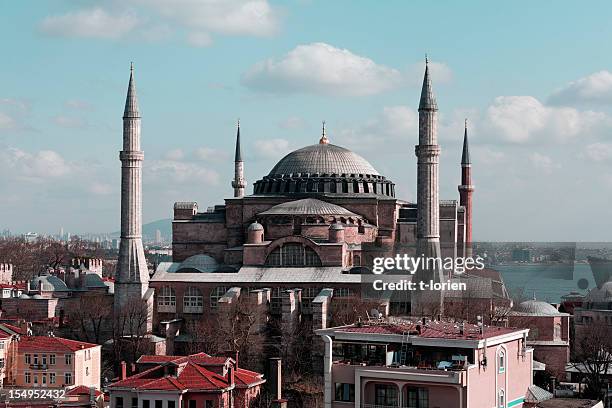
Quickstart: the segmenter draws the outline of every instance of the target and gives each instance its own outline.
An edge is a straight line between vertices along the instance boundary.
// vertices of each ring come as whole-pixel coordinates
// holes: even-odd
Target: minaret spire
[[[461,163],[461,185],[458,186],[460,197],[460,205],[465,208],[465,256],[467,257],[471,256],[472,252],[472,196],[474,189],[471,178],[471,162],[468,139],[467,118],[465,124],[463,144]]]
[[[237,123],[236,143],[235,150],[235,169],[234,179],[231,184],[234,190],[234,197],[243,197],[244,195],[246,185],[246,181],[244,178],[244,169],[240,139],[240,121],[238,118]]]
[[[439,200],[439,164],[440,148],[437,135],[437,113],[438,109],[430,77],[428,59],[426,58],[425,72],[419,106],[419,141],[414,151],[417,157],[417,246],[416,257],[441,258],[440,239]],[[412,313],[418,315],[436,315],[443,312],[443,292],[431,290],[414,291],[412,298]],[[436,283],[444,281],[444,274],[439,262],[433,262],[435,264],[420,268],[416,271],[412,281],[425,283],[429,286],[430,281]]]
[[[152,298],[149,288],[149,273],[142,243],[142,163],[145,155],[141,149],[141,119],[137,99],[133,63],[130,67],[130,76],[123,118],[123,148],[120,153],[121,167],[121,236],[115,286],[115,311],[120,313],[129,302],[135,299],[142,299],[152,306]]]

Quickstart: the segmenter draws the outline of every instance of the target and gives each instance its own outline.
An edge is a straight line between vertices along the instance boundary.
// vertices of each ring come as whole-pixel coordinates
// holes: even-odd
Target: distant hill
[[[146,241],[155,239],[156,231],[160,230],[163,239],[167,241],[171,241],[172,231],[172,219],[163,219],[143,224],[142,229],[143,239]],[[118,230],[110,235],[117,237],[121,234]]]
[[[172,219],[163,219],[155,221],[145,224],[144,223],[142,227],[143,239],[155,239],[156,231],[160,230],[163,239],[170,241],[172,233]]]

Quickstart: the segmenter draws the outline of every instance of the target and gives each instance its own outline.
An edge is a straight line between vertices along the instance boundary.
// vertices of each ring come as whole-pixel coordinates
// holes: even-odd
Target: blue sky
[[[475,240],[609,240],[612,179],[612,55],[608,51],[612,33],[608,20],[612,5],[602,1],[586,7],[575,2],[410,2],[225,0],[39,1],[7,2],[0,9],[0,35],[4,57],[0,69],[0,230],[55,232],[62,226],[68,231],[111,231],[118,230],[121,121],[130,61],[135,62],[137,87],[143,116],[144,182],[144,222],[170,217],[173,201],[197,200],[201,207],[217,204],[231,194],[232,152],[236,118],[241,118],[247,180],[251,183],[263,176],[286,152],[318,141],[321,120],[326,119],[331,141],[356,151],[397,184],[400,197],[410,200],[415,197],[416,110],[425,52],[430,56],[440,112],[441,199],[458,199],[460,146],[464,117],[469,117],[475,187]]]

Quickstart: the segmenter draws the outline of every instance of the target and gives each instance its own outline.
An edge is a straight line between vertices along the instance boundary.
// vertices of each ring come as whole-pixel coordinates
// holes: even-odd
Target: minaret
[[[429,70],[427,58],[419,107],[419,144],[414,148],[417,159],[417,257],[434,258],[441,259],[439,224],[439,180],[438,182],[440,149],[437,138],[437,113],[438,109],[432,87]],[[412,305],[413,314],[437,314],[442,313],[443,294],[439,291],[431,291],[428,290],[414,293]],[[427,267],[418,269],[412,279],[418,285],[421,280],[428,285],[431,280],[435,283],[443,281],[443,271],[438,262],[431,262]]]
[[[242,156],[240,141],[240,122],[238,119],[237,124],[237,130],[235,152],[235,164],[234,171],[235,169],[234,179],[231,184],[234,190],[234,197],[243,197],[244,195],[246,185],[246,181],[244,178],[244,166]]]
[[[474,190],[471,178],[471,163],[468,140],[467,125],[467,118],[465,124],[463,147],[461,162],[461,185],[458,186],[460,197],[460,205],[465,207],[465,249],[466,257],[470,257],[472,254],[472,194]]]
[[[139,111],[134,78],[133,64],[130,69],[130,76],[123,118],[123,149],[120,153],[120,159],[122,164],[121,183],[121,237],[118,263],[116,272],[115,291],[114,299],[116,313],[132,299],[143,299],[148,289],[149,275],[142,242],[142,163],[144,155],[140,145],[141,118]]]

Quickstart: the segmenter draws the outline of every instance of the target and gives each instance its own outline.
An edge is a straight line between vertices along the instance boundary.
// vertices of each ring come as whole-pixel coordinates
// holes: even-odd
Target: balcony
[[[48,364],[30,364],[30,369],[35,370],[47,370],[48,368]]]

